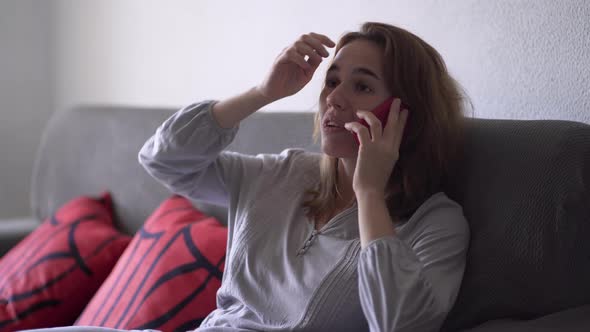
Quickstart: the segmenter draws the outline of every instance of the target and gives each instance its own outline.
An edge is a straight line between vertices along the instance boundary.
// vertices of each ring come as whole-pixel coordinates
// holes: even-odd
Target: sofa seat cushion
[[[12,331],[31,328],[71,325],[106,278],[131,239],[114,228],[111,198],[109,193],[105,193],[99,198],[79,197],[68,202],[5,255],[0,261],[0,331]]]
[[[564,331],[573,332],[585,332],[590,331],[590,305],[587,305],[562,311],[532,320],[522,320],[504,319],[491,321],[483,324],[475,328],[464,331],[465,332],[494,332],[498,331],[507,332],[560,332]]]
[[[201,322],[216,306],[216,293],[221,284],[222,273],[224,268],[227,236],[227,229],[217,219],[207,216],[193,206],[190,201],[180,196],[174,195],[162,203],[152,214],[137,233],[108,278],[81,315],[76,324],[82,326],[97,326],[121,329],[152,329],[165,331],[190,330],[199,326]]]

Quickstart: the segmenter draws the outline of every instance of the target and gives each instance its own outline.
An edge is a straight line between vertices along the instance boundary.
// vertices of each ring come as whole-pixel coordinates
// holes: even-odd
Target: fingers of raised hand
[[[313,64],[317,64],[321,63],[322,59],[322,57],[318,54],[316,50],[306,43],[301,41],[297,41],[294,45],[294,49],[302,56],[304,57],[306,55],[309,57],[308,62],[313,65]]]
[[[325,35],[312,32],[309,33],[310,36],[315,38],[322,42],[322,44],[323,44],[329,47],[333,47],[337,45],[330,39],[330,38]]]
[[[279,62],[279,63],[286,62],[292,62],[296,64],[300,67],[305,70],[309,70],[313,67],[305,60],[304,55],[300,54],[295,48],[291,47],[284,52],[283,56],[280,57]]]
[[[283,50],[283,54],[279,58],[279,62],[294,62],[300,67],[305,70],[316,68],[321,62],[323,57],[328,57],[329,54],[326,48],[335,46],[334,42],[324,35],[311,32],[312,33],[301,35],[298,40],[289,47]]]
[[[327,50],[326,46],[332,47],[333,43],[328,37],[319,34],[311,33],[307,34],[301,35],[297,42],[301,42],[307,44],[320,55],[323,57],[328,57],[329,53]]]

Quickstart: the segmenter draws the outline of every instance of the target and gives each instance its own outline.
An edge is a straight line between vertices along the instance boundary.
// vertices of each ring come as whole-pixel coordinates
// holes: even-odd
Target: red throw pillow
[[[90,302],[75,325],[97,326],[124,329],[151,329],[170,331],[195,329],[210,312],[216,308],[216,293],[221,284],[222,273],[224,267],[227,236],[227,228],[212,217],[208,217],[198,210],[186,199],[180,196],[174,195],[163,202],[159,207],[148,219],[141,230],[137,233],[108,278]]]
[[[130,237],[117,231],[113,225],[111,197],[109,193],[103,193],[100,199],[79,196],[63,206],[4,256],[0,261],[0,331],[11,331],[34,328],[61,326],[73,324],[88,302],[103,282],[130,241]]]

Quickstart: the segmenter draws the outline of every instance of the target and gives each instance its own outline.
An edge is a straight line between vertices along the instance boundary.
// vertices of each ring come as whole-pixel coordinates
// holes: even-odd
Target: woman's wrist
[[[377,200],[380,200],[385,201],[385,193],[382,191],[378,190],[374,190],[370,189],[372,190],[361,190],[357,192],[355,192],[356,198],[357,201],[359,205],[364,203],[365,202],[369,202]]]
[[[252,96],[254,98],[258,101],[258,103],[262,105],[261,107],[265,106],[279,99],[276,99],[268,96],[263,93],[259,86],[255,86],[248,91]]]

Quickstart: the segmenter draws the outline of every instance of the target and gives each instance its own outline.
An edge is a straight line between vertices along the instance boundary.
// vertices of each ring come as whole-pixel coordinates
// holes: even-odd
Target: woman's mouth
[[[322,128],[324,132],[333,133],[348,131],[342,126],[331,123],[326,123],[328,124],[324,124],[323,128]]]

